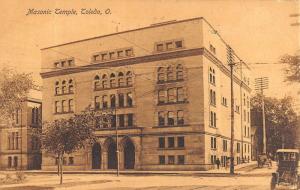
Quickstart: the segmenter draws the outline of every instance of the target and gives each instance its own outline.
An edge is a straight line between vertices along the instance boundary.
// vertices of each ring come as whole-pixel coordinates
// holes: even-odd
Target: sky
[[[300,13],[300,1],[294,0],[173,0],[145,0],[141,1],[135,0],[127,1],[115,0],[107,1],[91,0],[87,1],[81,0],[26,0],[26,4],[20,0],[12,0],[8,1],[0,0],[0,16],[1,20],[0,33],[0,67],[9,67],[24,72],[32,72],[37,83],[42,85],[40,75],[41,69],[41,54],[40,49],[50,46],[106,34],[115,33],[117,24],[119,31],[127,30],[147,26],[151,24],[171,20],[180,20],[197,17],[205,17],[231,46],[243,61],[249,64],[253,71],[253,77],[268,75],[270,79],[270,86],[277,86],[269,90],[269,94],[280,98],[289,92],[285,90],[283,70],[271,63],[276,63],[283,54],[295,54],[300,48],[300,26],[291,26],[292,23],[299,22],[300,17],[290,17],[290,14]],[[31,15],[25,16],[29,9],[74,9],[89,8],[103,10],[110,9],[111,14],[105,15],[41,15]],[[254,63],[269,63],[263,65],[258,65]],[[274,89],[278,92],[273,93]]]

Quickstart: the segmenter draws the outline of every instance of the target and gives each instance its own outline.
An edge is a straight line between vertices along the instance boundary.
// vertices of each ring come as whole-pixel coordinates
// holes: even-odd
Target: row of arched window
[[[94,89],[97,90],[112,88],[123,87],[127,87],[132,86],[132,73],[129,71],[125,73],[121,72],[117,73],[119,74],[111,73],[110,75],[104,74],[102,76],[98,75],[97,74],[94,78]]]
[[[55,95],[67,94],[71,94],[74,93],[74,83],[72,79],[68,80],[64,80],[60,82],[61,81],[56,81],[55,86]]]
[[[183,66],[180,64],[179,64],[175,66],[171,66],[171,65],[166,68],[164,67],[159,67],[157,71],[158,73],[158,77],[157,79],[159,83],[164,82],[170,81],[183,80],[184,76],[183,70]]]

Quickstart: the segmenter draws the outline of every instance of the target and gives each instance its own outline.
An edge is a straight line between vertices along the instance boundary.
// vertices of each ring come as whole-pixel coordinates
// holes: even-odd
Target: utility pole
[[[234,94],[233,77],[233,68],[235,64],[233,61],[233,51],[230,46],[227,46],[227,54],[228,64],[230,67],[230,72],[231,90],[231,132],[230,149],[230,174],[233,175],[234,173]]]
[[[267,154],[267,145],[266,134],[265,117],[265,112],[264,99],[264,95],[263,91],[268,88],[268,77],[260,77],[255,79],[255,90],[257,90],[261,95],[262,111],[262,115],[263,139],[263,154]]]

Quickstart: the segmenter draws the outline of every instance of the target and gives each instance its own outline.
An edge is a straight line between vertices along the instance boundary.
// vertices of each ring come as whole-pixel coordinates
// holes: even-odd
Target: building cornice
[[[185,49],[176,51],[160,53],[143,56],[138,57],[134,57],[120,60],[116,60],[98,63],[88,65],[69,68],[58,70],[41,73],[41,76],[43,79],[48,78],[65,75],[95,70],[110,68],[114,67],[118,67],[137,64],[151,62],[171,59],[178,58],[193,56],[203,55],[217,66],[218,66],[223,73],[230,77],[230,70],[219,60],[205,48]],[[234,76],[234,81],[238,84],[244,84],[245,89],[250,92],[251,90],[249,86],[248,86],[241,80],[236,76]]]

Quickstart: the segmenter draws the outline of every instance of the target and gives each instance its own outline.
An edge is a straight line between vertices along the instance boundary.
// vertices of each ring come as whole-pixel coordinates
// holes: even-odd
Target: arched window
[[[130,92],[128,93],[127,94],[127,107],[132,107],[133,103],[132,93]]]
[[[184,125],[184,112],[181,110],[180,109],[177,113],[177,125]]]
[[[62,100],[62,111],[63,113],[68,111],[67,108],[67,101],[66,100]]]
[[[179,64],[176,68],[176,79],[178,80],[182,80],[183,78],[183,68],[181,64]]]
[[[97,90],[101,88],[100,82],[100,78],[97,74],[94,78],[94,89]]]
[[[174,79],[173,76],[174,78],[173,73],[173,69],[170,65],[167,69],[167,80],[170,81]]]
[[[110,104],[111,108],[115,108],[116,106],[116,98],[114,94],[110,95]]]
[[[132,86],[132,74],[129,70],[126,74],[126,85],[128,86]]]
[[[168,113],[168,124],[169,126],[173,126],[174,124],[174,112],[170,111]]]
[[[74,86],[73,81],[71,78],[69,81],[69,87],[68,85],[69,89],[69,93],[74,93]]]
[[[102,88],[105,88],[103,89],[108,88],[108,80],[107,82],[108,78],[106,74],[105,73],[102,77]]]
[[[116,87],[116,83],[115,74],[112,73],[110,76],[110,86],[111,88],[115,88]]]
[[[58,80],[55,84],[55,95],[56,95],[60,94],[60,90],[59,83]]]
[[[124,75],[121,71],[118,75],[118,86],[121,87],[125,86],[124,79]]]
[[[163,67],[159,67],[158,70],[158,82],[163,82],[165,79],[165,71]]]
[[[66,80],[62,81],[62,94],[68,93],[67,92],[67,90],[66,81],[64,81]]]

